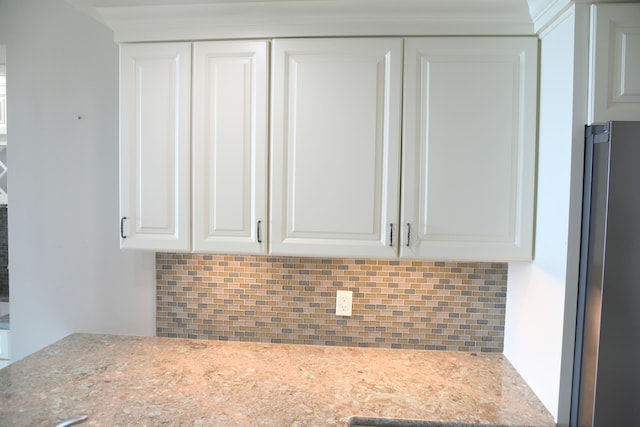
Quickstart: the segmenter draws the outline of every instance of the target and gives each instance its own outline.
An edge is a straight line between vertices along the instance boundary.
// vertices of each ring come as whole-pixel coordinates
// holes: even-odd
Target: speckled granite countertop
[[[374,417],[516,426],[555,426],[553,419],[504,357],[497,354],[483,354],[333,347],[300,345],[203,341],[79,334],[74,334],[0,371],[0,426],[52,426],[64,419],[85,413],[89,418],[82,426],[347,426],[351,417]]]

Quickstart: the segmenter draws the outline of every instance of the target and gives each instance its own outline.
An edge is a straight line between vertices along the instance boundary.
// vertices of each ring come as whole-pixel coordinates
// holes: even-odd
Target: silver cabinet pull
[[[394,227],[393,223],[390,223],[390,247],[393,247],[393,235]]]
[[[409,247],[410,247],[411,231],[411,224],[409,223],[407,223],[407,241],[406,246]]]
[[[122,239],[125,239],[126,237],[124,234],[124,221],[128,218],[125,216],[121,218],[120,223],[120,235]]]
[[[261,228],[262,221],[258,219],[256,228],[257,230],[257,241],[258,243],[262,243]]]

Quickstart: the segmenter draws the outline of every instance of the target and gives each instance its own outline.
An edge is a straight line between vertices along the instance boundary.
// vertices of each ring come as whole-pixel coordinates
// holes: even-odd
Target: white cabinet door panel
[[[267,131],[268,41],[241,41],[236,42],[203,42],[194,44],[194,88],[193,121],[194,143],[193,172],[194,212],[194,247],[195,251],[214,252],[266,253],[267,163]]]
[[[397,240],[392,247],[390,224],[397,226],[399,199],[399,172],[402,39],[318,39],[314,40],[277,40],[273,42],[272,105],[272,131],[270,243],[273,254],[340,256],[395,256]]]
[[[421,38],[406,40],[405,45],[405,68],[403,158],[403,203],[402,207],[403,241],[401,256],[423,258],[491,260],[531,259],[535,160],[537,47],[535,38]]]
[[[640,3],[633,4],[600,4],[592,6],[591,51],[590,89],[589,94],[590,100],[589,123],[600,123],[610,120],[621,120],[636,121],[640,120]]]
[[[122,45],[120,51],[120,143],[121,247],[126,248],[169,250],[188,250],[190,245],[189,237],[190,217],[190,119],[191,48],[189,43],[166,43],[158,44]]]

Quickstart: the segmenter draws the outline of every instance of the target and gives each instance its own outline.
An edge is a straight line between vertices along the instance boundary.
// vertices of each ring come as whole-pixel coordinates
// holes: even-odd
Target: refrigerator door
[[[639,278],[640,256],[640,122],[609,122],[605,126],[587,127],[582,247],[580,273],[577,336],[571,425],[603,427],[640,425],[640,282]]]

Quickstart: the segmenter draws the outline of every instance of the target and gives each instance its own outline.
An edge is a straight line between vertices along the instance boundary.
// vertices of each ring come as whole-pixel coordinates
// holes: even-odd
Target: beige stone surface
[[[351,416],[376,417],[518,426],[554,426],[553,419],[506,359],[502,355],[453,352],[355,348],[304,345],[250,343],[74,334],[0,371],[0,426],[50,426],[78,414],[85,414],[89,417],[81,426],[346,426]]]

